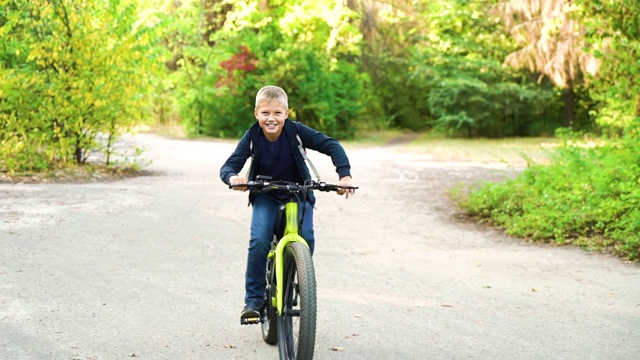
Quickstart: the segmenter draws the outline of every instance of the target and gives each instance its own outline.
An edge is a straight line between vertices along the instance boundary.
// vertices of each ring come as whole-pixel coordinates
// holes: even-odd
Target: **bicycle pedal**
[[[261,319],[258,317],[254,317],[250,318],[241,318],[241,325],[250,325],[257,324],[261,322]]]

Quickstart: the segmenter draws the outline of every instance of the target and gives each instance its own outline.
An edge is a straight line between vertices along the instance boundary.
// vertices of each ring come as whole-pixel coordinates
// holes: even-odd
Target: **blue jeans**
[[[274,231],[277,224],[275,224],[280,207],[280,203],[271,197],[266,195],[258,195],[253,203],[253,208],[251,224],[251,234],[248,251],[248,257],[245,281],[245,304],[254,306],[258,308],[262,305],[266,283],[265,279],[267,256],[270,249]],[[305,217],[302,226],[299,230],[300,235],[306,240],[310,248],[311,253],[313,254],[315,240],[313,228],[313,206],[308,202],[305,203]],[[299,209],[300,217],[302,214],[302,207],[300,204]]]

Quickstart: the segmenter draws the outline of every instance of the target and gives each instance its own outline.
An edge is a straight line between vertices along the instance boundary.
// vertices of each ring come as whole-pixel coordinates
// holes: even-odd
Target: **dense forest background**
[[[250,123],[255,90],[266,84],[277,84],[288,90],[293,117],[339,138],[351,138],[364,131],[394,128],[415,131],[436,129],[452,136],[493,137],[552,135],[560,127],[616,134],[629,126],[640,112],[638,2],[599,0],[383,0],[270,0],[250,1],[216,0],[38,0],[30,1],[0,0],[0,120],[2,124],[2,156],[31,158],[30,166],[43,167],[53,160],[84,162],[99,136],[107,136],[106,151],[116,136],[142,122],[180,123],[192,134],[237,138]]]
[[[108,167],[123,159],[114,155],[116,139],[143,124],[181,124],[190,135],[238,138],[251,122],[255,92],[265,84],[277,84],[289,92],[292,117],[339,139],[355,138],[364,133],[381,130],[434,131],[453,137],[518,137],[562,134],[568,140],[548,167],[531,167],[513,183],[480,189],[459,201],[474,214],[489,217],[515,234],[535,238],[553,238],[562,243],[570,238],[604,238],[601,243],[634,258],[640,257],[640,86],[640,2],[636,0],[93,0],[0,0],[0,172],[8,174],[42,171],[85,163],[96,154]],[[570,139],[575,133],[597,135],[599,146],[585,147]]]

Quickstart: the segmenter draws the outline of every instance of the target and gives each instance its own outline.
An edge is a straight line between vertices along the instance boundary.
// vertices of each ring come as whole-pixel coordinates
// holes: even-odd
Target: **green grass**
[[[543,164],[548,163],[551,154],[561,141],[552,137],[489,139],[453,139],[429,133],[414,134],[388,131],[363,134],[359,136],[357,140],[347,142],[356,146],[375,146],[392,145],[402,151],[409,151],[433,156],[435,160],[488,163],[505,163],[509,165],[518,167],[527,165],[527,159],[536,164]]]
[[[494,139],[450,139],[424,134],[407,145],[410,150],[428,153],[436,157],[452,161],[465,161],[485,163],[493,163],[502,162],[514,166],[523,166],[527,164],[527,159],[537,164],[548,163],[549,155],[560,142],[554,138],[516,138]]]
[[[140,127],[138,130],[143,133],[150,133],[158,135],[165,138],[174,139],[187,139],[187,135],[185,130],[181,125],[173,123],[167,124],[156,124],[150,127],[148,126]]]
[[[408,136],[416,136],[411,133],[404,132],[391,130],[387,130],[383,131],[372,131],[368,132],[360,133],[354,139],[346,141],[341,141],[349,144],[352,146],[361,147],[382,146],[389,143],[401,138]]]

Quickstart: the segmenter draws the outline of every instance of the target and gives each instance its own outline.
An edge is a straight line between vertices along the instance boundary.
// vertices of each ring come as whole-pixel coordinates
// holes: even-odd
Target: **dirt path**
[[[355,180],[362,190],[350,201],[330,194],[319,194],[316,215],[317,252],[314,258],[318,280],[319,318],[315,359],[636,359],[640,345],[640,267],[605,256],[588,254],[580,250],[532,245],[455,220],[445,190],[457,182],[499,176],[505,171],[498,166],[442,162],[391,147],[349,150]],[[147,148],[154,175],[101,184],[0,184],[0,359],[275,359],[278,350],[262,342],[258,327],[239,326],[250,209],[246,205],[246,194],[229,191],[218,179],[217,171],[236,143],[169,140],[142,134],[135,139]],[[330,163],[323,155],[310,154],[326,181],[336,180]]]

